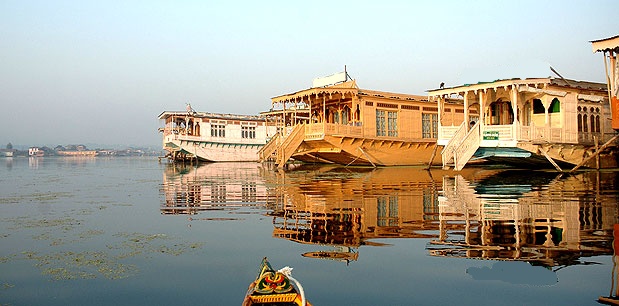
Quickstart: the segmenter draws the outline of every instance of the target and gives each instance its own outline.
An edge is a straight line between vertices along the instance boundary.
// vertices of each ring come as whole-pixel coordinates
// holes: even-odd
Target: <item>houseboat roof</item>
[[[309,97],[318,95],[338,93],[345,94],[356,94],[362,96],[368,96],[385,98],[396,99],[407,101],[428,101],[426,96],[397,93],[372,90],[364,89],[360,89],[357,85],[355,80],[353,80],[337,84],[323,87],[315,87],[302,90],[295,92],[274,97],[271,98],[273,103],[284,103],[296,101],[308,101]]]
[[[546,85],[551,85],[563,87],[582,89],[606,91],[607,85],[603,83],[581,81],[559,78],[547,77],[549,78],[530,78],[522,79],[518,78],[508,79],[501,79],[489,82],[479,82],[475,84],[465,84],[458,86],[446,88],[429,90],[428,91],[429,96],[435,96],[448,95],[456,93],[461,93],[470,91],[481,90],[489,88],[495,88],[511,86],[515,86],[536,87]]]
[[[265,119],[264,117],[257,115],[250,115],[228,114],[217,113],[203,112],[199,112],[189,113],[186,111],[163,111],[158,117],[158,119],[165,119],[172,116],[190,116],[196,118],[220,119],[225,120],[233,120],[256,121],[264,121]]]
[[[596,40],[591,41],[592,45],[592,49],[594,53],[597,52],[604,51],[602,52],[608,51],[612,51],[619,52],[619,35],[617,35],[612,37]]]

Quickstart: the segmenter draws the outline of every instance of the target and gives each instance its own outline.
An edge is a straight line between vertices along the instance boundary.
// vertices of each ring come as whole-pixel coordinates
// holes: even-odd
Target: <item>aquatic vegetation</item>
[[[52,280],[64,280],[91,279],[102,277],[112,280],[130,277],[139,273],[138,266],[123,262],[138,255],[145,259],[158,254],[178,256],[188,251],[201,248],[204,243],[194,242],[184,242],[164,234],[127,233],[122,232],[110,235],[106,235],[105,231],[98,229],[86,229],[79,231],[86,222],[68,216],[41,219],[23,216],[14,218],[5,218],[3,221],[11,225],[7,227],[13,232],[25,231],[32,233],[31,238],[35,241],[48,242],[46,247],[37,242],[35,247],[39,250],[23,250],[20,254],[16,254],[0,257],[0,264],[9,263],[14,260],[30,260],[35,262],[34,266],[41,269],[43,275],[50,276]],[[81,245],[94,239],[103,240],[102,249],[94,250],[90,247],[86,248]]]
[[[48,202],[60,199],[61,198],[66,198],[74,196],[69,192],[35,192],[37,193],[25,194],[17,196],[8,196],[0,197],[0,204],[14,204],[26,202]]]
[[[168,254],[176,256],[180,255],[192,249],[202,248],[203,243],[176,242],[171,238],[164,234],[151,234],[151,235],[139,233],[119,233],[113,236],[125,238],[121,245],[115,247],[109,246],[107,247],[112,249],[115,248],[126,252],[117,256],[120,258],[125,258],[143,254],[147,256],[159,253],[164,254]],[[173,244],[169,245],[163,242],[167,240],[172,240]]]
[[[129,265],[121,263],[107,253],[98,251],[87,251],[75,253],[69,251],[37,256],[32,259],[37,260],[37,266],[43,268],[43,275],[49,275],[55,280],[84,279],[93,279],[100,275],[108,279],[120,279],[129,277],[136,274],[139,271],[135,265]]]
[[[15,285],[12,284],[7,282],[3,282],[5,283],[2,283],[1,287],[4,291],[4,289],[9,289],[14,287]]]

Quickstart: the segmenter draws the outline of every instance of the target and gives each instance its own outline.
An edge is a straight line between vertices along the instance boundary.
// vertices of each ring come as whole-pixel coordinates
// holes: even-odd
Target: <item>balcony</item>
[[[325,135],[332,135],[348,137],[358,137],[356,138],[364,137],[363,126],[359,125],[346,125],[330,123],[314,123],[310,124],[306,124],[305,129],[305,140],[318,140],[323,139]]]

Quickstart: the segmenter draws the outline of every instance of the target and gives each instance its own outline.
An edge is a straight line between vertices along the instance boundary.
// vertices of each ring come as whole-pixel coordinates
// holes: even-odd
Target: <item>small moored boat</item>
[[[285,267],[276,271],[272,268],[266,257],[262,261],[258,275],[255,281],[251,283],[248,290],[242,305],[244,306],[255,305],[285,305],[312,306],[306,301],[303,289],[299,282],[291,276],[292,267]],[[296,287],[291,284],[294,282]]]

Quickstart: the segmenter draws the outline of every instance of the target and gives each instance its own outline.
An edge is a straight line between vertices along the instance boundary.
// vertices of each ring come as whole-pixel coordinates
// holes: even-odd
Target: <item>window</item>
[[[560,101],[556,98],[554,98],[551,103],[549,110],[549,113],[556,113],[560,112]]]
[[[386,112],[382,110],[376,110],[376,136],[386,136]]]
[[[254,126],[242,126],[241,129],[242,134],[242,138],[247,139],[255,139],[256,137],[256,127]]]
[[[223,124],[211,124],[211,137],[216,137],[225,138],[225,125]]]
[[[438,138],[438,115],[436,114],[426,113],[422,113],[422,138]]]
[[[534,99],[533,102],[533,113],[536,114],[541,114],[545,113],[545,108],[541,100],[539,99]]]
[[[385,136],[396,137],[398,136],[397,125],[397,112],[386,111],[382,110],[376,110],[376,136]]]
[[[388,136],[394,137],[398,137],[397,124],[397,112],[387,112],[388,118],[387,126]]]
[[[349,123],[350,119],[350,110],[346,105],[342,111],[342,120],[341,124],[347,125]]]

